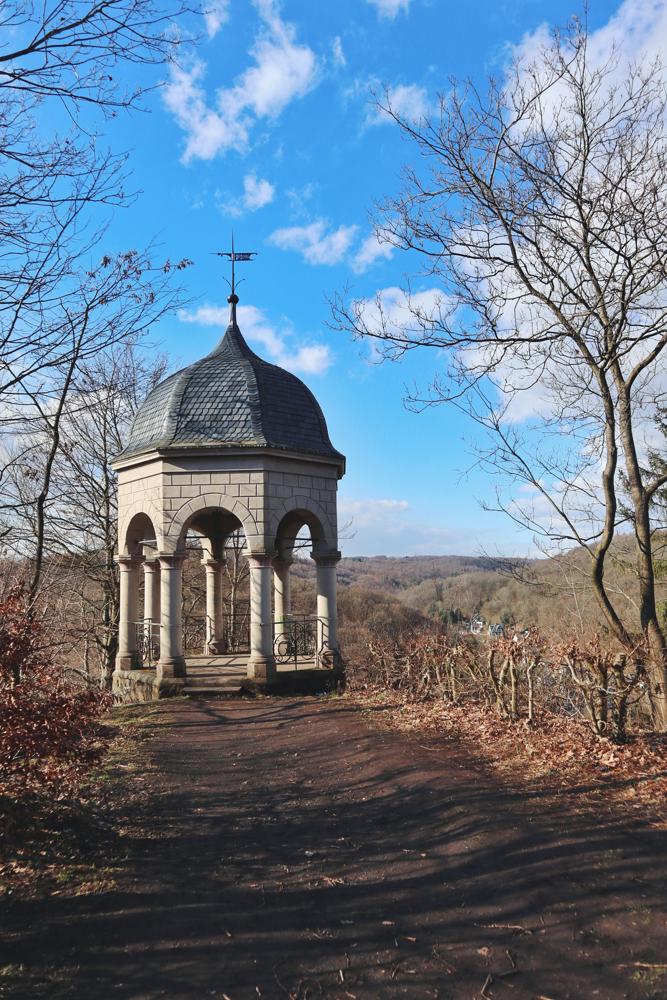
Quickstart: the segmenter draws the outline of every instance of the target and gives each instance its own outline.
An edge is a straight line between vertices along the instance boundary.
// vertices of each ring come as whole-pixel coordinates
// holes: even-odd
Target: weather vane
[[[257,252],[236,252],[234,245],[234,236],[232,231],[231,246],[231,251],[216,252],[215,255],[231,260],[231,283],[225,279],[230,286],[231,296],[236,296],[235,265],[236,262],[252,261],[257,256]]]

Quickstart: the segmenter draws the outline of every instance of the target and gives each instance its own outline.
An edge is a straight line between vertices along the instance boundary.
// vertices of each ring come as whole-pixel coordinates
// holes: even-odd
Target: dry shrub
[[[423,628],[426,620],[420,612],[407,606],[397,599],[383,592],[369,588],[355,586],[339,590],[338,600],[340,624],[339,637],[345,660],[348,679],[363,686],[367,681],[374,684],[375,665],[369,651],[369,643],[375,638],[394,640]]]
[[[452,634],[423,627],[389,636],[366,628],[363,639],[364,653],[346,660],[349,687],[360,690],[372,688],[401,691],[408,700],[444,699],[454,704],[469,702],[493,708],[503,718],[510,721],[524,720],[529,725],[536,725],[546,716],[583,717],[594,733],[621,743],[626,738],[629,712],[650,694],[643,662],[645,652],[641,646],[629,651],[616,650],[597,632],[585,640],[573,637],[558,642],[547,640],[536,631],[509,638],[488,638],[459,633]]]
[[[96,756],[100,749],[98,721],[100,713],[108,707],[108,698],[92,688],[76,688],[53,665],[42,644],[40,623],[29,614],[25,598],[20,589],[13,589],[0,603],[0,798],[24,797],[39,791],[67,795],[81,774]]]

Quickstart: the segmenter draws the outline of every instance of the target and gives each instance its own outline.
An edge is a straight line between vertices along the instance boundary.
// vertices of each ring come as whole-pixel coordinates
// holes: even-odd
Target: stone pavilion
[[[246,343],[237,322],[238,297],[232,287],[229,324],[223,338],[209,355],[165,379],[151,392],[137,412],[127,446],[112,464],[118,476],[120,615],[114,690],[120,698],[145,700],[179,692],[186,682],[188,666],[183,647],[182,578],[186,534],[193,532],[200,537],[206,583],[206,651],[211,655],[223,650],[227,625],[221,598],[225,544],[232,534],[242,528],[250,574],[249,643],[245,676],[257,685],[273,686],[278,680],[274,642],[290,621],[290,569],[297,537],[305,526],[309,530],[317,573],[317,666],[327,669],[337,666],[336,564],[340,557],[337,534],[337,485],[345,470],[345,457],[331,445],[323,412],[311,391],[293,374],[261,359]],[[148,671],[138,652],[143,629],[152,630],[155,661]]]

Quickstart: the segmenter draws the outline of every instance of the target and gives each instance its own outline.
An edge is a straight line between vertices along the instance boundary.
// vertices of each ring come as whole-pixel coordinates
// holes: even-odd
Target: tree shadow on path
[[[0,960],[24,965],[36,992],[12,995],[145,998],[361,997],[522,998],[666,998],[665,934],[667,876],[662,833],[636,824],[631,829],[604,816],[576,812],[566,797],[527,795],[503,786],[451,740],[426,750],[405,736],[368,729],[358,714],[339,701],[273,699],[259,702],[182,702],[169,707],[170,720],[141,752],[149,752],[156,770],[147,775],[148,793],[135,803],[130,796],[117,819],[116,887],[97,894],[18,900],[6,907]],[[57,990],[44,987],[49,971],[60,970]]]

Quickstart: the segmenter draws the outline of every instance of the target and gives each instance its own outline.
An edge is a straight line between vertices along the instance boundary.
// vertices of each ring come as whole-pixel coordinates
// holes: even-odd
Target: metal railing
[[[298,669],[299,661],[306,659],[315,660],[315,665],[319,667],[323,652],[322,648],[325,624],[323,620],[315,616],[301,615],[291,615],[275,622],[274,655],[275,659],[278,664],[294,663],[294,668]]]
[[[207,635],[210,634],[210,628],[207,628],[207,616],[202,617],[191,615],[184,616],[183,625],[183,647],[185,655],[192,654],[200,654],[204,651]]]
[[[278,664],[293,663],[296,670],[302,660],[314,660],[316,667],[331,667],[333,653],[327,649],[327,621],[316,616],[302,615],[290,615],[274,623],[274,656]],[[218,641],[219,653],[241,653],[250,651],[250,606],[237,607],[234,617],[225,616],[222,639]],[[160,623],[149,618],[134,621],[137,667],[153,668],[160,658]],[[200,651],[205,647],[206,636],[212,634],[211,623],[206,617],[190,620],[184,634],[184,648],[186,652]]]
[[[148,618],[134,622],[136,639],[136,657],[138,665],[142,667],[152,668],[160,658],[160,623]]]
[[[250,651],[250,602],[238,602],[233,608],[224,605],[222,633],[217,636],[213,645],[216,654],[236,654]],[[183,643],[186,654],[209,652],[207,648],[209,637],[215,636],[215,624],[209,616],[203,615],[199,616],[189,615],[184,623],[183,636]]]

